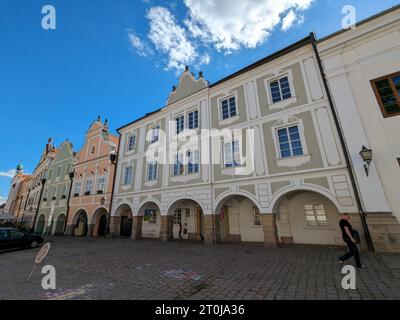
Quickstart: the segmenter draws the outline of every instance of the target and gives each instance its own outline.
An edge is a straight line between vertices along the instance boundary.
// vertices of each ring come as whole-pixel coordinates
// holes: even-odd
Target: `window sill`
[[[298,167],[310,162],[311,160],[311,155],[302,155],[304,156],[299,156],[287,158],[281,158],[276,160],[278,167]]]
[[[221,120],[219,120],[219,125],[227,125],[235,122],[239,120],[240,116],[240,114],[236,114],[235,116],[225,119]]]
[[[123,191],[127,191],[127,190],[131,189],[132,185],[130,184],[128,185],[122,185],[121,188]]]
[[[199,179],[200,177],[200,173],[190,173],[192,174],[188,174],[176,176],[172,176],[171,178],[171,182],[187,182],[191,180]]]
[[[158,183],[157,179],[155,180],[149,180],[151,181],[147,180],[145,183],[146,188],[147,187],[151,187],[157,184]]]
[[[295,96],[288,99],[287,99],[274,103],[271,102],[267,107],[271,110],[283,109],[284,108],[292,104],[297,102],[297,97]]]
[[[136,148],[133,149],[128,151],[126,151],[126,156],[132,155],[135,154],[136,150]]]
[[[221,171],[223,175],[236,175],[238,170],[242,169],[246,166],[240,165],[236,166],[230,167],[222,167]]]

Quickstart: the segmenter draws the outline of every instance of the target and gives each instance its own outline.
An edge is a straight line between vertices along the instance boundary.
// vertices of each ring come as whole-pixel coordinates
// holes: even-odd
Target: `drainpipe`
[[[322,64],[320,56],[318,50],[316,37],[313,31],[310,35],[311,42],[315,53],[319,69],[322,77],[325,90],[327,94],[328,99],[333,116],[336,128],[337,129],[341,144],[343,148],[346,164],[349,174],[352,186],[354,191],[357,204],[364,232],[366,239],[368,249],[370,252],[374,252],[374,248],[371,236],[368,227],[366,220],[366,214],[363,208],[360,195],[357,187],[356,180],[354,174],[352,165],[342,129],[339,123],[337,112],[334,106],[333,101]]]
[[[72,191],[73,181],[75,172],[75,168],[72,173],[71,171],[69,174],[70,181],[70,185],[68,197],[67,202],[67,212],[66,219],[63,232],[65,236],[65,234],[68,222],[69,213],[70,209],[70,200]]]
[[[113,183],[111,195],[110,206],[109,214],[107,216],[107,220],[105,236],[106,237],[108,236],[110,232],[109,227],[111,218],[111,214],[113,202],[113,199],[115,191],[116,178],[117,174],[118,166],[118,153],[120,152],[121,138],[121,134],[118,130],[119,138],[118,145],[118,149],[117,149],[114,161],[111,159],[112,155],[110,155],[110,159],[111,163],[115,165],[114,172]]]
[[[32,226],[34,232],[35,228],[37,217],[39,212],[42,199],[43,192],[45,187],[46,180],[44,177],[41,181],[42,183],[42,187],[40,192],[40,196],[39,199],[38,204],[34,218],[33,227]]]

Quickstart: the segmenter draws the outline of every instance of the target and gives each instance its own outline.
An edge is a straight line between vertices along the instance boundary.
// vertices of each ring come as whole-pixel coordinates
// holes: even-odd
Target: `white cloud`
[[[139,56],[147,57],[152,55],[153,53],[152,49],[137,36],[135,35],[133,31],[129,30],[128,31],[128,35],[130,42],[130,43],[136,52]]]
[[[2,196],[0,196],[0,205],[4,204],[7,200],[8,199]]]
[[[16,172],[16,171],[17,170],[13,169],[5,172],[0,172],[0,177],[13,178],[15,176]]]
[[[265,40],[270,34],[275,26],[282,22],[282,16],[288,12],[293,12],[286,20],[286,27],[294,23],[296,16],[295,11],[307,9],[311,4],[313,0],[249,0],[245,1],[241,0],[184,0],[185,5],[189,8],[189,17],[185,22],[193,37],[205,40],[213,43],[216,49],[228,53],[238,50],[242,47],[250,48],[254,48]]]
[[[174,69],[177,70],[182,70],[187,65],[191,64],[199,56],[194,45],[187,37],[185,29],[178,24],[169,10],[162,7],[152,7],[148,12],[147,17],[150,22],[150,31],[148,35],[149,38],[156,48],[158,50],[168,55],[168,60],[166,68],[168,70]]]
[[[295,21],[297,16],[293,10],[292,10],[283,18],[282,23],[282,30],[285,31],[289,29],[293,24]]]

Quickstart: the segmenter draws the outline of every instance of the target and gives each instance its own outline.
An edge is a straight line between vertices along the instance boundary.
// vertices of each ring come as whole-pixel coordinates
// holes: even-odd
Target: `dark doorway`
[[[120,236],[124,236],[129,237],[131,236],[132,228],[132,219],[128,217],[124,216],[122,216],[121,219],[120,232]]]
[[[100,218],[99,222],[98,231],[98,236],[105,236],[106,232],[107,222],[107,217],[104,215],[103,214]]]

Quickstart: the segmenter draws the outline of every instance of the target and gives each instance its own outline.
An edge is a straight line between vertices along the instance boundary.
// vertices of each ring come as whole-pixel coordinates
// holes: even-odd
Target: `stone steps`
[[[368,226],[374,246],[376,251],[381,252],[400,252],[400,225],[395,216],[389,213],[384,213],[380,214],[378,213],[371,214],[371,213],[366,216]]]

